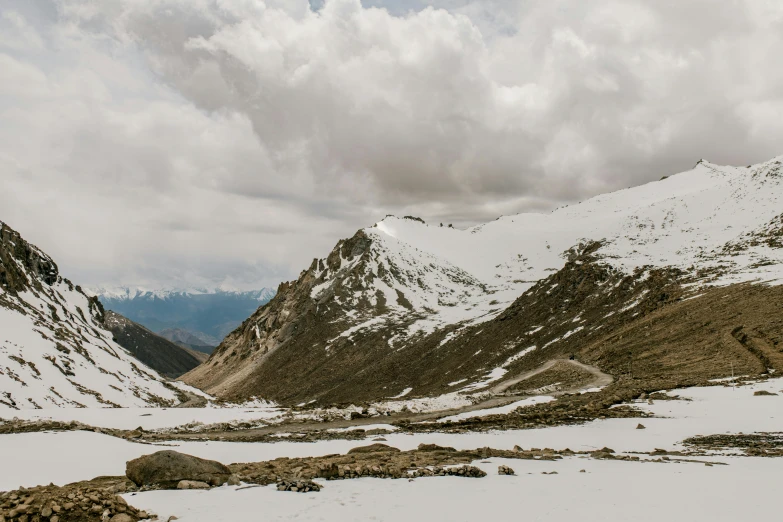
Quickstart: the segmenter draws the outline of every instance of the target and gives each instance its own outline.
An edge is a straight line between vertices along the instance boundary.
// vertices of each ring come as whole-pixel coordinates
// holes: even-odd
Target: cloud
[[[502,0],[366,3],[355,0],[328,0],[313,7],[307,1],[187,0],[12,2],[0,20],[0,173],[12,190],[0,191],[1,218],[27,233],[86,283],[193,284],[226,279],[251,288],[293,276],[315,256],[324,255],[337,240],[391,212],[466,225],[514,212],[544,210],[688,169],[702,156],[718,163],[748,164],[782,153],[783,71],[776,65],[783,45],[783,8],[773,3],[564,1],[533,3]]]

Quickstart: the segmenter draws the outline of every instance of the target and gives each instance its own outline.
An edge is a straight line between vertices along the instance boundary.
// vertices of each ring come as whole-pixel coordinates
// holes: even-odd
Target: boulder
[[[376,443],[366,446],[362,446],[353,448],[347,452],[348,454],[359,453],[390,452],[400,452],[399,448],[395,448],[381,443]]]
[[[176,488],[180,481],[186,480],[221,484],[225,483],[231,474],[229,468],[219,462],[202,459],[174,451],[169,450],[143,456],[127,462],[126,467],[126,476],[138,486],[151,485],[157,485],[163,487]]]
[[[452,447],[445,447],[434,444],[430,444],[420,443],[417,449],[420,451],[437,451],[456,452],[457,450]]]

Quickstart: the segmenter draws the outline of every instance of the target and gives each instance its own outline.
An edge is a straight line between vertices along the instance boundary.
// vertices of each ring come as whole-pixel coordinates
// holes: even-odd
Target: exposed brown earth
[[[783,457],[783,433],[779,432],[765,433],[741,434],[721,434],[702,436],[697,436],[686,439],[683,443],[687,446],[696,450],[707,451],[716,451],[737,450],[749,456],[778,457]]]

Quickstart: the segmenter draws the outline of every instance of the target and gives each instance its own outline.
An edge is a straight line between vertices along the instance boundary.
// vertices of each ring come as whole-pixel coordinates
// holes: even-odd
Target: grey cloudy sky
[[[691,168],[700,157],[718,163],[741,164],[762,161],[783,153],[783,3],[777,0],[663,0],[649,1],[513,0],[369,0],[268,0],[0,0],[0,218],[55,257],[65,274],[84,284],[140,284],[157,287],[223,284],[244,288],[265,287],[296,276],[314,258],[327,254],[336,241],[390,213],[419,215],[429,221],[468,225],[515,212],[545,210]]]

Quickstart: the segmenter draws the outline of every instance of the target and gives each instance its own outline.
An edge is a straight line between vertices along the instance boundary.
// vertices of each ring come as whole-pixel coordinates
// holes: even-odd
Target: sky
[[[658,1],[566,0],[324,0],[0,0],[0,219],[55,258],[66,277],[86,286],[138,285],[153,288],[220,286],[239,289],[259,288],[297,277],[313,258],[326,256],[336,242],[392,213],[465,227],[518,212],[544,212],[606,192],[644,183],[691,168],[701,157],[720,164],[746,165],[783,155],[783,4],[778,0],[662,0]]]

